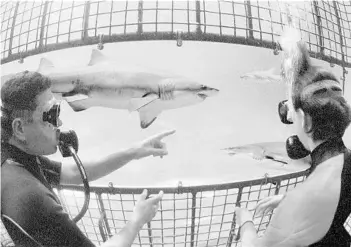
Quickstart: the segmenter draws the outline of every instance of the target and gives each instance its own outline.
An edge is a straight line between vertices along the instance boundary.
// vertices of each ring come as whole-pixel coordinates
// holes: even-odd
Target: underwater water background
[[[279,73],[280,63],[280,56],[274,56],[272,50],[231,44],[185,41],[182,47],[177,47],[175,41],[141,41],[106,44],[102,53],[121,64],[129,64],[147,67],[152,71],[164,71],[193,79],[198,82],[221,90],[218,94],[199,104],[162,112],[154,123],[148,129],[141,129],[138,113],[124,110],[96,107],[80,112],[74,112],[65,101],[61,107],[61,118],[63,122],[63,129],[74,129],[79,137],[79,150],[78,154],[82,161],[97,158],[131,146],[132,144],[152,135],[174,128],[176,133],[164,139],[167,144],[169,154],[162,159],[150,157],[130,162],[120,169],[92,183],[96,185],[107,185],[110,181],[116,186],[176,186],[180,180],[184,186],[201,184],[222,183],[263,177],[266,172],[271,176],[306,169],[306,165],[297,162],[283,167],[281,163],[270,160],[257,161],[249,155],[243,154],[231,156],[221,149],[233,146],[264,142],[283,142],[292,134],[290,126],[283,125],[278,118],[277,106],[280,101],[286,99],[286,86],[282,83],[276,83],[239,78],[242,74],[258,70],[268,70],[274,66]],[[96,45],[54,51],[25,58],[24,63],[20,64],[16,61],[1,65],[2,75],[26,70],[37,70],[41,56],[52,61],[57,68],[83,66],[89,62],[91,51]],[[342,70],[338,65],[332,68],[325,62],[314,60],[316,64],[325,66],[340,78]],[[350,69],[346,81],[345,96],[351,103]],[[351,131],[349,127],[343,138],[347,146],[351,147]],[[59,161],[63,159],[58,151],[51,158]]]

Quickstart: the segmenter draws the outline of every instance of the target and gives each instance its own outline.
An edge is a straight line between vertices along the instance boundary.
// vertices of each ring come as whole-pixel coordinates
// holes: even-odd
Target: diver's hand
[[[145,140],[135,145],[136,151],[137,152],[136,157],[138,159],[146,157],[152,155],[155,157],[160,156],[161,158],[166,155],[168,154],[167,148],[165,143],[161,141],[163,138],[172,134],[175,133],[175,130],[170,130],[172,131],[167,131],[148,138]]]
[[[236,207],[235,209],[236,219],[237,225],[240,227],[244,225],[245,223],[249,222],[253,222],[253,216],[251,212],[246,208],[244,208]]]
[[[135,224],[140,228],[142,228],[144,224],[145,224],[151,221],[155,216],[157,212],[159,207],[159,203],[161,200],[163,195],[163,191],[160,191],[159,194],[153,197],[146,199],[147,195],[147,191],[146,188],[140,196],[135,206],[133,211],[133,215],[131,221]]]
[[[257,205],[256,204],[255,214],[256,216],[260,216],[265,214],[275,209],[280,203],[284,197],[286,195],[273,195],[275,196],[270,196],[259,201]]]

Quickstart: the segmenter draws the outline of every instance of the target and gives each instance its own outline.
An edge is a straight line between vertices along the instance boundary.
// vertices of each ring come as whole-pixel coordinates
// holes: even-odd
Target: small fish
[[[281,79],[282,81],[281,75],[274,74],[275,68],[272,68],[266,71],[254,71],[241,75],[240,78],[245,79],[251,79],[263,81],[274,82],[272,83],[281,82]]]

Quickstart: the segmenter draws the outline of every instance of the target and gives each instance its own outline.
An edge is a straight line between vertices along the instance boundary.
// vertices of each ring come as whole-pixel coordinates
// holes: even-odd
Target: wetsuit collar
[[[24,165],[27,164],[37,164],[37,156],[29,154],[23,151],[17,147],[8,143],[1,143],[1,146],[2,152],[6,152],[7,153],[9,158],[13,159],[17,162]]]
[[[310,171],[312,172],[319,164],[343,152],[346,148],[341,138],[332,138],[324,142],[319,145],[313,150],[311,154],[312,164]]]

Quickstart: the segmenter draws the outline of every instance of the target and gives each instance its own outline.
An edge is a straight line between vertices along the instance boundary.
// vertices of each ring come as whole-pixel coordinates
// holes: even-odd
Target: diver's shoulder
[[[8,184],[15,185],[13,184],[22,185],[26,185],[31,181],[35,182],[38,180],[26,169],[25,165],[22,164],[11,159],[8,159],[2,164],[1,169],[1,184],[2,186]]]

